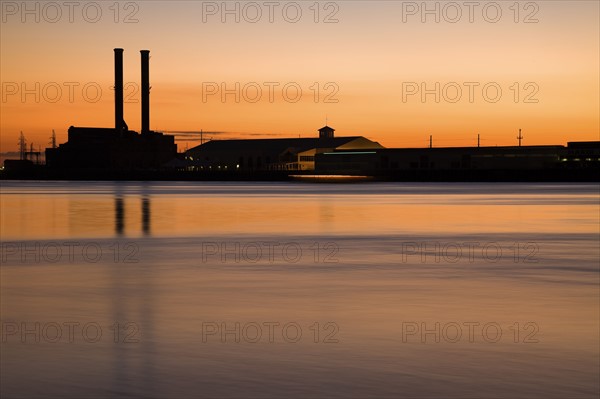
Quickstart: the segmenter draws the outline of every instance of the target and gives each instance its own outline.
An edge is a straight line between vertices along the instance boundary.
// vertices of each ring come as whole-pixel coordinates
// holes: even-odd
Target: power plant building
[[[129,130],[123,116],[123,50],[118,48],[114,50],[115,60],[115,128],[77,127],[71,126],[68,131],[68,141],[55,148],[46,148],[46,163],[48,167],[60,169],[73,169],[77,168],[104,170],[154,170],[159,169],[166,163],[176,157],[177,153],[174,137],[150,130],[149,123],[150,86],[149,81],[149,50],[141,50],[141,103],[142,125],[141,133]]]

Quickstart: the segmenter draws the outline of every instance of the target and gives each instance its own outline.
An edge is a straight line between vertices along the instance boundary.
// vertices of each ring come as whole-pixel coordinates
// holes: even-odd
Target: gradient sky
[[[31,143],[45,147],[54,128],[59,143],[65,142],[69,125],[113,127],[113,47],[124,47],[125,81],[136,84],[126,87],[125,119],[131,129],[140,129],[139,79],[141,49],[151,49],[151,129],[169,131],[209,131],[228,132],[212,138],[243,137],[314,136],[327,119],[338,135],[363,135],[390,147],[419,147],[428,145],[429,135],[434,136],[434,146],[475,145],[478,132],[484,145],[514,145],[519,128],[523,129],[524,144],[564,144],[568,141],[599,140],[599,2],[595,1],[555,1],[519,2],[518,20],[515,24],[515,1],[479,2],[469,22],[469,8],[457,1],[463,16],[455,23],[447,21],[456,17],[456,9],[447,2],[427,2],[428,8],[440,7],[440,23],[431,14],[423,24],[420,8],[415,15],[402,14],[423,2],[379,1],[352,1],[318,2],[319,22],[315,24],[314,1],[298,1],[303,14],[296,24],[284,20],[283,7],[288,6],[287,18],[296,16],[291,2],[275,2],[274,23],[269,22],[269,8],[261,1],[257,2],[263,14],[258,23],[249,22],[256,10],[239,1],[240,23],[231,15],[222,23],[222,2],[182,1],[119,2],[119,22],[115,24],[115,2],[77,2],[71,23],[67,6],[60,2],[62,16],[53,23],[57,10],[45,2],[31,2],[29,8],[38,3],[39,23],[34,13],[22,16],[22,3],[2,1],[2,17],[0,41],[2,93],[0,132],[0,152],[15,151],[20,130]],[[412,82],[432,88],[456,81],[462,88],[462,98],[454,103],[446,100],[442,92],[439,104],[430,93],[423,103],[420,93],[403,98],[403,87]],[[203,87],[212,82],[233,89],[255,81],[262,89],[262,100],[254,102],[228,95],[223,102],[219,93],[203,98]],[[304,93],[297,103],[286,102],[281,88],[288,83],[296,83]],[[503,89],[497,103],[486,102],[481,89],[488,82]],[[86,101],[82,88],[88,83],[91,98],[96,84],[103,90],[97,102]],[[97,23],[86,22],[82,8],[87,7],[87,19],[94,19],[96,4],[103,12]],[[32,93],[22,97],[22,85],[35,92],[39,81],[39,104]],[[469,89],[463,82],[477,82],[472,103],[469,99]],[[266,82],[278,83],[271,103]],[[486,21],[495,18],[495,3],[503,12],[497,24]],[[326,16],[335,10],[336,23],[322,23]],[[217,6],[217,15],[203,15],[203,9]],[[67,82],[77,83],[70,102]],[[56,85],[63,87],[59,100],[54,103]],[[122,23],[132,11],[137,22]],[[533,104],[525,102],[525,97],[535,91]],[[318,102],[314,97],[315,81],[320,87]],[[336,88],[333,104],[324,100]],[[530,14],[538,23],[523,23]],[[246,96],[254,99],[256,92],[250,88]],[[455,97],[455,91],[448,86],[448,97]],[[515,88],[519,87],[519,102],[514,99]]]

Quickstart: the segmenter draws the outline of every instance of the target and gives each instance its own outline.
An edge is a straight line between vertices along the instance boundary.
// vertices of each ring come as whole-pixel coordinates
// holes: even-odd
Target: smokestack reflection
[[[150,206],[150,200],[148,196],[143,196],[142,199],[142,230],[145,236],[149,236],[150,234],[150,222],[151,216],[150,211],[151,213]]]
[[[151,201],[148,195],[145,194],[141,196],[141,225],[143,236],[151,236]],[[115,195],[115,234],[118,236],[123,236],[125,232],[125,201],[121,195]]]
[[[117,236],[122,236],[124,232],[124,202],[122,196],[115,196],[115,231]]]

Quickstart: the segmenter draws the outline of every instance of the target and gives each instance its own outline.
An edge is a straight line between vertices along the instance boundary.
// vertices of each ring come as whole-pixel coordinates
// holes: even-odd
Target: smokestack
[[[141,50],[141,95],[141,133],[148,133],[150,130],[150,117],[149,113],[150,109],[149,97],[150,93],[149,72],[149,50]]]
[[[114,58],[115,66],[115,81],[114,85],[115,93],[115,129],[120,133],[123,129],[124,120],[123,113],[123,49],[119,48],[115,48],[114,51],[115,60]]]

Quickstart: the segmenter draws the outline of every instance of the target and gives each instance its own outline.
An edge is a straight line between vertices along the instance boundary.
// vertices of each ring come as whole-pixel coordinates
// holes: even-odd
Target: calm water
[[[599,298],[599,194],[597,185],[547,184],[370,184],[2,182],[0,209],[2,246],[1,282],[1,397],[104,397],[349,397],[596,398],[600,392]]]

